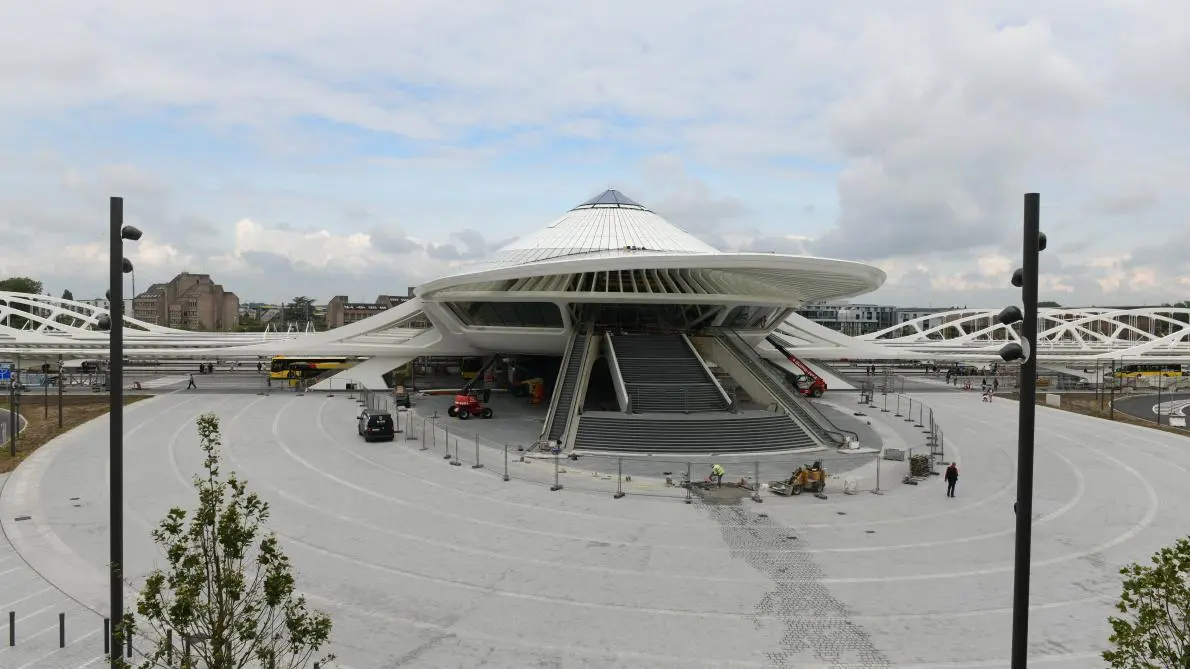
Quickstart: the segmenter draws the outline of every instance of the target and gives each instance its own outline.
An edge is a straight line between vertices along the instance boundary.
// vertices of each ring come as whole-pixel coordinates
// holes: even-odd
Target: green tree
[[[293,297],[285,307],[285,320],[304,322],[314,319],[314,299],[304,296]]]
[[[1185,537],[1153,554],[1152,565],[1131,564],[1119,571],[1124,577],[1122,596],[1116,607],[1125,616],[1108,618],[1113,631],[1109,639],[1115,649],[1104,652],[1103,657],[1113,669],[1185,669],[1190,666],[1190,537]]]
[[[249,666],[285,668],[306,667],[312,658],[322,663],[335,659],[332,655],[313,658],[329,642],[333,622],[324,612],[307,610],[305,598],[296,593],[293,571],[274,534],[263,530],[269,515],[269,505],[247,489],[234,472],[224,477],[221,472],[221,437],[218,417],[209,412],[196,419],[206,471],[193,479],[199,506],[190,516],[182,508],[172,508],[152,535],[166,557],[168,567],[150,572],[139,594],[135,613],[127,616],[124,627],[138,638],[146,635],[152,645],[139,668],[176,666],[182,669],[239,669]],[[189,657],[183,655],[184,638],[191,641]],[[135,629],[140,622],[149,628],[148,633]],[[173,664],[166,664],[172,654]]]
[[[37,295],[42,294],[43,286],[41,282],[28,277],[12,277],[0,280],[0,291]],[[7,326],[19,329],[25,327],[28,319],[15,315],[10,315]],[[20,311],[29,312],[30,308],[26,305],[14,303],[10,308]]]
[[[1063,306],[1057,302],[1053,301],[1038,301],[1038,308],[1060,308]]]
[[[74,300],[74,297],[71,291],[67,289],[62,293],[61,299],[66,300]]]
[[[43,290],[43,284],[40,282],[28,277],[13,277],[0,280],[0,291],[40,295]]]

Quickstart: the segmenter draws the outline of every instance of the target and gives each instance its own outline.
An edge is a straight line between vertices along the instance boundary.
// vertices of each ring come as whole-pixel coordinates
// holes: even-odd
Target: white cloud
[[[724,249],[803,252],[873,261],[888,270],[889,284],[870,299],[995,305],[1015,297],[1006,277],[1018,263],[1022,192],[1043,192],[1043,225],[1050,237],[1042,289],[1077,303],[1186,300],[1190,157],[1190,78],[1177,65],[1190,55],[1190,3],[1173,2],[971,0],[960,4],[905,0],[894,7],[861,1],[727,4],[706,0],[580,4],[405,1],[400,3],[210,2],[176,6],[141,0],[89,4],[50,0],[7,7],[0,31],[0,215],[7,248],[0,270],[27,273],[86,295],[102,285],[107,195],[125,195],[129,220],[147,231],[133,251],[141,279],[163,280],[176,270],[207,271],[241,294],[291,292],[287,281],[308,282],[310,294],[390,292],[476,259],[501,239],[525,233],[603,186],[614,185]]]

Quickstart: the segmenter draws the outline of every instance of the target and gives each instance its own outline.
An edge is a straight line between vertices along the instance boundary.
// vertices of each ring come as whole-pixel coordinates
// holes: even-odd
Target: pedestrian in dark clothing
[[[955,497],[955,489],[958,478],[958,473],[957,464],[952,462],[948,467],[945,472],[944,478],[947,484],[947,497]]]
[[[187,389],[196,389],[196,385],[194,379],[194,375],[190,373]]]

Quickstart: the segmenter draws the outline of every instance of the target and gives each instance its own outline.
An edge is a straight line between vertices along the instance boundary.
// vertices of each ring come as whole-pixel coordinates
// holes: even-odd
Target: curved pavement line
[[[1046,567],[1097,554],[1131,539],[1151,524],[1161,506],[1155,490],[1150,482],[1134,468],[1096,448],[1085,445],[1080,445],[1084,449],[1093,451],[1102,458],[1108,460],[1137,479],[1146,490],[1149,498],[1149,504],[1144,516],[1127,531],[1109,540],[1087,550],[1069,553],[1031,562],[1031,569]],[[907,575],[887,577],[843,577],[822,579],[821,583],[864,583],[899,582],[987,575],[1012,571],[1014,567],[1010,565],[946,573],[934,573],[923,575]],[[1076,441],[1058,432],[1045,428],[1037,429],[1051,433],[1066,441],[1079,445]],[[995,424],[971,417],[969,420],[991,426]],[[1174,464],[1179,469],[1186,470]]]
[[[441,517],[487,527],[557,539],[565,539],[589,543],[595,541],[614,545],[639,547],[641,543],[637,542],[558,533],[476,519],[463,515],[445,512],[433,506],[425,506],[382,493],[322,470],[292,450],[280,435],[281,416],[288,404],[275,417],[273,423],[273,434],[278,446],[291,460],[321,477],[338,485],[376,499]],[[710,549],[705,546],[689,545],[647,544],[652,547],[672,549],[695,550],[702,552],[709,550],[719,550],[723,552],[730,552],[728,548]]]
[[[296,463],[324,478],[343,487],[380,500],[444,517],[473,524],[517,532],[522,532],[550,538],[587,542],[597,541],[614,545],[640,547],[638,542],[552,532],[509,525],[493,521],[486,521],[447,512],[433,506],[425,506],[376,491],[325,471],[294,452],[286,443],[280,433],[282,415],[294,400],[292,400],[277,412],[273,422],[273,434],[278,447]],[[672,544],[647,544],[651,547],[673,550],[695,550],[701,552],[709,551],[730,553],[730,548]],[[824,526],[831,527],[854,525],[881,525],[891,523],[908,522],[908,518],[898,517],[867,522],[859,521]],[[923,517],[934,517],[951,514],[987,502],[978,502]],[[1005,485],[998,494],[1004,494],[1009,488],[1010,483]],[[769,552],[780,553],[781,549],[773,549]]]
[[[371,466],[433,488],[444,491],[456,496],[468,497],[481,500],[487,503],[497,503],[544,513],[551,516],[565,515],[585,519],[601,519],[606,516],[600,514],[569,510],[517,501],[496,498],[466,491],[454,486],[450,486],[417,477],[351,450],[340,438],[333,435],[326,429],[323,417],[327,404],[323,403],[317,414],[317,426],[320,432],[332,443],[340,447],[344,453]],[[617,517],[617,520],[647,525],[655,525],[656,521],[641,519]],[[694,527],[706,527],[703,523],[687,521],[678,524]],[[394,440],[394,444],[401,440]]]
[[[654,614],[704,618],[753,619],[776,619],[776,616],[758,616],[753,613],[712,613],[679,609],[665,609],[587,602],[514,592],[418,574],[345,555],[278,532],[283,538],[313,552],[375,570],[473,591],[524,600],[590,608],[617,610],[637,610]],[[653,661],[684,663],[696,661],[687,657],[625,652],[610,652],[591,649],[581,646],[561,646],[516,639],[460,629],[455,626],[437,625],[339,602],[312,592],[303,592],[309,600],[322,602],[357,614],[424,629],[430,629],[498,645],[567,652],[584,656],[603,657],[610,656]],[[1002,608],[949,612],[848,616],[853,621],[878,620],[947,619],[1011,613],[1012,608]],[[1096,596],[1066,601],[1030,605],[1030,611],[1054,609],[1106,600],[1108,596]],[[944,662],[927,664],[907,665],[924,669],[991,666],[983,663]],[[1031,656],[1030,661],[1062,661],[1092,656],[1085,654]],[[722,666],[761,667],[768,663],[733,662]],[[185,483],[185,478],[173,459],[175,479]],[[799,667],[821,667],[825,669],[834,665],[814,665],[799,663]],[[821,620],[821,615],[796,616],[808,620]],[[140,515],[133,513],[139,522],[148,529],[148,524]]]
[[[854,553],[923,548],[944,546],[1006,536],[1015,534],[1015,526],[1008,529],[983,534],[962,536],[950,539],[895,545],[840,548],[803,549],[798,552],[812,553]],[[1049,453],[1060,459],[1071,469],[1076,479],[1076,490],[1074,496],[1059,508],[1039,518],[1032,523],[1034,527],[1048,523],[1068,513],[1082,500],[1086,492],[1085,478],[1080,469],[1068,458],[1056,452]]]
[[[347,612],[393,624],[401,624],[495,645],[512,645],[559,653],[570,653],[583,656],[613,657],[618,659],[656,662],[679,663],[686,666],[705,666],[706,656],[690,657],[637,653],[621,651],[601,651],[588,649],[580,646],[565,646],[536,642],[528,642],[451,626],[425,622],[385,613],[362,609],[356,606],[317,595],[307,595],[309,600],[340,608]],[[898,669],[979,669],[987,667],[1004,667],[1004,660],[975,660],[971,661],[946,661],[934,663],[917,663],[909,665],[896,665]],[[1030,665],[1101,658],[1101,652],[1091,652],[1031,655],[1027,658]],[[771,662],[736,661],[715,662],[716,667],[772,667]],[[796,666],[800,669],[838,669],[838,664],[807,663],[799,660]]]
[[[649,663],[661,662],[686,666],[700,666],[708,662],[704,655],[696,657],[639,653],[629,651],[597,650],[579,646],[569,646],[524,640],[470,630],[453,625],[437,624],[373,610],[365,609],[320,595],[307,594],[308,600],[320,602],[325,606],[337,607],[347,612],[393,624],[398,624],[481,642],[495,646],[511,646],[558,653],[638,661]],[[771,662],[754,662],[734,660],[715,663],[720,667],[771,667]],[[828,669],[824,666],[811,669]]]
[[[461,545],[442,542],[408,534],[328,511],[272,485],[267,486],[288,500],[312,511],[320,512],[337,520],[366,529],[450,550],[487,556],[522,563],[534,563],[546,566],[559,566],[578,570],[638,576],[672,578],[678,580],[698,580],[710,582],[768,582],[769,579],[738,579],[670,574],[652,574],[640,571],[588,566],[529,558],[521,559],[501,553],[476,549]],[[1078,491],[1074,497],[1061,508],[1045,516],[1045,520],[1052,520],[1068,512],[1085,496],[1085,478],[1068,458],[1054,453],[1071,467],[1077,478]],[[852,616],[852,618],[884,619],[943,618],[962,616],[968,612],[942,612],[927,614],[891,614],[883,616]],[[858,550],[881,550],[888,548],[928,547],[937,545],[962,542],[1011,534],[1014,530],[953,540],[892,547],[862,548]],[[1081,604],[1104,599],[1106,595],[1060,602],[1032,605],[1031,609],[1042,609]],[[287,539],[297,541],[307,548],[335,558],[341,553],[310,543],[287,534],[277,533]],[[1011,612],[1011,608],[981,610],[972,613],[979,615]],[[798,552],[839,552],[832,549],[817,549]],[[175,476],[180,478],[181,474],[175,471]]]
[[[638,546],[638,543],[602,538],[585,537],[510,526],[490,521],[483,521],[455,514],[449,514],[430,507],[425,507],[387,495],[321,470],[291,450],[279,433],[282,414],[295,400],[291,400],[278,411],[273,422],[273,433],[279,447],[297,463],[323,477],[345,487],[382,500],[431,512],[453,519],[460,519],[471,523],[520,532],[526,532],[551,538],[561,538],[584,542],[597,541],[624,546]],[[648,544],[652,547],[671,550],[715,550],[731,552],[728,548],[712,549],[704,547],[667,544]],[[891,579],[912,580],[929,576],[904,576],[863,579],[856,581],[845,579],[837,582],[877,582]],[[954,576],[973,575],[984,572],[962,572]],[[989,498],[968,506],[973,506],[986,502]],[[1001,494],[1011,486],[1007,485],[997,495]],[[994,567],[993,574],[1003,569]],[[784,552],[779,549],[775,549],[770,552]],[[953,513],[959,509],[955,509],[946,513]],[[865,523],[871,526],[877,522]],[[934,575],[942,578],[946,575]],[[891,521],[901,519],[885,519]]]
[[[1013,482],[1009,479],[992,495],[958,506],[953,507],[946,510],[927,514],[896,516],[898,517],[861,521],[843,521],[835,523],[800,524],[797,529],[817,529],[862,526],[866,527],[909,522],[916,520],[937,518],[958,513],[990,502],[1008,493]],[[419,482],[441,489],[450,493],[478,498],[489,502],[494,500],[485,496],[458,490],[454,487],[418,479]],[[403,472],[388,467],[366,458],[349,452],[352,456],[389,471],[404,476],[409,476]],[[394,503],[410,505],[418,508],[449,516],[433,507],[422,507],[410,502],[398,501]],[[651,544],[649,545],[664,548],[690,548],[683,546],[677,546],[666,544]],[[588,514],[577,512],[559,512],[574,514],[583,517],[599,517],[595,514]],[[647,524],[656,524],[656,521],[626,519],[630,522],[635,522]],[[569,537],[565,535],[549,535],[585,541],[590,541],[594,539]],[[298,463],[321,473],[321,470],[311,466],[303,460]],[[324,431],[322,432],[335,443],[340,443],[338,439]],[[548,507],[525,505],[531,508],[540,508],[545,511],[553,511]],[[688,525],[701,527],[700,523],[685,523]],[[381,499],[388,499],[381,493],[375,493]],[[697,550],[720,550],[701,547]],[[636,545],[623,541],[620,545]],[[289,448],[282,448],[290,455]],[[371,494],[375,491],[370,490],[364,494]],[[496,527],[509,527],[502,525],[492,525]],[[279,436],[275,430],[274,437]],[[615,540],[606,543],[617,543]],[[957,445],[954,451],[958,452]],[[780,552],[778,549],[771,552]],[[474,522],[487,522],[468,520]],[[1010,460],[1012,456],[1007,454]],[[334,476],[329,474],[325,476]]]
[[[1015,528],[995,532],[943,540],[886,546],[867,546],[848,548],[833,548],[803,549],[798,552],[813,553],[854,553],[934,547],[999,537],[1015,533]],[[1052,453],[1067,465],[1074,473],[1077,487],[1075,496],[1062,507],[1035,521],[1035,526],[1047,523],[1069,512],[1085,495],[1085,479],[1082,474],[1068,458],[1057,453]],[[373,467],[407,478],[416,478],[401,470],[354,452],[346,445],[341,450],[350,456]],[[831,528],[859,525],[871,525],[877,522],[854,521],[830,525],[824,524],[811,524],[799,525],[796,529]],[[492,498],[477,494],[463,492],[438,483],[416,479],[436,488],[489,502]],[[341,441],[326,430],[323,415],[326,406],[325,402],[317,415],[318,428],[327,439],[336,445],[343,445]],[[512,505],[538,510],[551,511],[551,508],[519,502],[507,502]],[[566,512],[583,518],[602,517],[595,514],[576,512]],[[468,550],[461,545],[439,544],[453,550]],[[655,521],[616,518],[630,522],[655,524]],[[562,566],[559,562],[537,561],[546,566]],[[976,501],[981,504],[1001,495],[996,494]],[[645,573],[641,572],[617,570],[611,573]],[[703,527],[701,523],[689,522],[684,525]],[[969,509],[978,504],[969,504],[958,510]],[[721,579],[708,578],[701,580],[717,581]],[[408,535],[397,534],[403,538],[413,538]],[[909,518],[920,518],[924,516],[910,516]],[[674,578],[688,578],[681,575]]]
[[[90,585],[69,589],[58,579],[49,577],[46,572],[56,567],[69,574],[73,580],[79,580],[78,575],[90,574],[91,578],[106,583],[108,574],[94,568],[58,537],[51,527],[42,521],[40,502],[36,497],[42,480],[52,463],[68,445],[67,437],[72,430],[56,437],[29,456],[0,487],[0,533],[28,568],[49,585],[85,609],[102,616],[101,608],[107,594],[98,597]],[[20,508],[27,515],[34,534],[45,543],[47,549],[56,553],[58,562],[48,566],[41,560],[36,565],[29,559],[30,546],[26,544],[25,531],[14,522],[6,524],[3,519],[12,515],[12,507]],[[142,413],[145,406],[155,406],[163,396],[153,396],[125,408],[125,418],[130,413]],[[125,433],[125,438],[133,435],[153,420],[160,412],[154,412]],[[170,405],[162,411],[169,411],[186,402]],[[89,421],[74,429],[93,422]]]
[[[1044,662],[1057,662],[1092,657],[1099,657],[1097,653],[1092,654],[1084,653],[1074,653],[1062,655],[1045,655],[1033,657],[1029,661]],[[946,662],[911,665],[910,666],[926,668],[996,666],[994,662],[990,664],[986,662]],[[618,655],[601,651],[592,651],[578,647],[566,646],[557,648],[584,655],[601,656]],[[650,657],[663,661],[671,661],[670,656],[653,656],[641,654],[631,654],[631,657]],[[423,623],[422,626],[431,627],[438,627],[460,635],[460,631],[450,627],[429,625]],[[926,615],[952,616],[956,614],[903,614],[908,616],[919,617]],[[1052,608],[1060,604],[1050,603],[1042,606]],[[753,663],[748,663],[739,666],[763,666]],[[979,612],[967,612],[966,615],[979,615]],[[1086,600],[1075,600],[1069,604],[1080,603]],[[526,644],[514,641],[514,645],[525,646]],[[1004,609],[993,609],[988,612],[1000,612]],[[672,661],[681,661],[684,659],[674,657]],[[496,637],[492,637],[492,641],[501,641]],[[545,647],[530,644],[529,647]],[[179,481],[185,478],[179,475]],[[1040,607],[1036,604],[1032,609]],[[461,635],[469,635],[462,631]],[[802,664],[798,666],[812,666]]]
[[[1131,466],[1090,446],[1082,445],[1083,448],[1094,451],[1101,457],[1108,460],[1137,479],[1144,486],[1149,497],[1149,505],[1144,516],[1127,531],[1107,541],[1086,550],[1056,556],[1042,560],[1032,561],[1030,565],[1032,570],[1094,555],[1130,540],[1150,525],[1155,518],[1160,507],[1156,492],[1151,483]],[[823,583],[862,583],[897,582],[977,576],[1014,571],[1014,566],[1010,565],[946,573],[933,573],[922,575],[908,575],[888,577],[827,578],[820,581]],[[1072,439],[1051,430],[1045,430],[1073,443],[1077,443]]]
[[[1150,493],[1150,507],[1145,517],[1128,531],[1089,550],[1065,554],[1031,563],[1034,568],[1058,564],[1100,552],[1130,539],[1151,523],[1156,514],[1155,492],[1150,483],[1133,468],[1095,449],[1090,449],[1095,451],[1102,457],[1111,460],[1137,478]],[[944,574],[936,573],[887,577],[831,578],[821,579],[822,583],[855,583],[908,581],[981,575],[1012,571],[1013,565],[999,566]],[[336,482],[341,482],[348,487],[382,499],[394,499],[372,490],[358,486],[332,475],[326,474],[292,452],[284,442],[279,433],[280,417],[287,404],[276,416],[273,424],[274,434],[279,446],[304,466]],[[307,548],[333,557],[337,552],[318,547],[291,537]],[[575,538],[567,535],[535,531],[531,533],[557,538]],[[346,561],[359,561],[364,567],[373,565],[350,556],[342,556]],[[605,543],[628,545],[629,542],[599,539]],[[405,573],[400,570],[378,564],[374,567],[383,570],[392,569],[399,573]],[[687,548],[682,546],[654,545],[659,548]],[[437,580],[433,577],[410,574],[415,577]],[[987,421],[972,419],[985,424],[990,425]],[[578,538],[583,541],[595,540],[588,538]],[[458,517],[474,522],[480,522],[464,517]],[[397,500],[398,503],[407,504],[404,500]],[[520,531],[518,528],[508,528]]]

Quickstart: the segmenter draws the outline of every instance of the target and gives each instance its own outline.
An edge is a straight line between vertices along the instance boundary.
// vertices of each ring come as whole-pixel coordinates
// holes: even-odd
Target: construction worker
[[[725,474],[724,468],[720,464],[715,464],[712,466],[711,473],[712,479],[716,480],[717,487],[722,488],[722,481]]]

